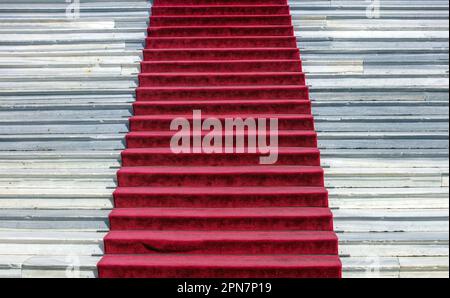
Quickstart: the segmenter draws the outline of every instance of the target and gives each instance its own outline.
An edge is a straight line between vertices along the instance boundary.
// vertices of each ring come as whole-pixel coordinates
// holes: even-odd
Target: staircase
[[[98,265],[99,277],[251,277],[255,278],[278,277],[341,277],[341,267],[331,213],[328,207],[328,196],[325,188],[308,93],[286,0],[200,0],[196,1],[158,0],[153,5],[140,82],[137,94],[136,114],[130,120],[127,148],[122,154],[122,167],[118,173],[118,187],[115,197],[116,207],[109,216],[111,232],[105,238],[105,255]],[[196,109],[202,112],[201,121],[213,117],[225,125],[226,119],[246,119],[277,118],[281,136],[306,133],[312,136],[299,141],[311,143],[309,147],[294,147],[289,142],[292,138],[282,138],[278,162],[272,165],[260,165],[259,154],[246,147],[242,156],[236,153],[208,153],[200,147],[197,153],[173,154],[169,138],[177,132],[171,131],[171,120],[183,117],[193,125],[193,113]],[[245,133],[259,139],[264,136],[248,127]],[[220,135],[220,151],[225,152],[225,138]],[[195,136],[188,134],[189,143],[196,147]],[[278,58],[283,54],[275,50],[287,51],[290,57]],[[238,152],[237,142],[231,145],[232,152]],[[230,133],[233,139],[240,132],[233,129]],[[256,60],[253,52],[261,56]],[[214,68],[220,63],[220,71]]]
[[[440,0],[426,1],[383,0],[381,19],[366,19],[366,1],[316,1],[290,1],[294,26],[310,90],[312,105],[334,220],[340,243],[340,251],[345,277],[448,277],[448,2]],[[103,253],[103,238],[109,229],[108,216],[112,207],[112,193],[116,187],[115,179],[133,102],[151,3],[143,0],[117,1],[81,0],[81,19],[69,22],[65,16],[66,2],[58,0],[4,0],[0,4],[0,166],[0,275],[7,277],[67,276],[92,277],[97,275],[96,265]],[[96,82],[88,87],[86,77]],[[157,68],[163,73],[164,64]],[[308,145],[292,143],[299,147]]]

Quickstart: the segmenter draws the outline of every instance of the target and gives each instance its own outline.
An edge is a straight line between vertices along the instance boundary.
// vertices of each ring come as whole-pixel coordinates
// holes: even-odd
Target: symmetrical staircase
[[[146,0],[80,0],[80,18],[69,19],[66,14],[68,4],[63,0],[1,0],[0,6],[0,277],[41,277],[46,276],[95,277],[97,260],[103,253],[103,238],[108,228],[107,217],[112,207],[112,193],[115,188],[115,176],[120,164],[120,152],[124,147],[124,140],[136,87],[142,53],[142,45],[145,41],[151,3]]]
[[[99,277],[341,277],[341,265],[338,255],[338,240],[333,231],[333,221],[325,188],[308,92],[286,0],[199,0],[195,1],[157,0],[153,6],[137,98],[134,108],[135,115],[130,118],[130,132],[127,137],[127,148],[122,154],[122,167],[118,174],[118,188],[114,194],[116,207],[110,215],[110,232],[105,239],[105,255],[99,264]],[[203,118],[213,117],[220,120],[239,118],[243,119],[278,118],[280,144],[278,161],[273,165],[260,165],[259,153],[251,153],[247,146],[245,154],[231,153],[172,153],[169,138],[177,132],[170,130],[172,120],[183,117],[191,123],[194,110],[201,110]],[[246,135],[256,134],[259,139],[259,131],[247,130]],[[229,134],[238,135],[233,129]]]
[[[368,2],[364,0],[289,0],[294,28],[302,56],[303,70],[307,75],[319,144],[339,245],[344,277],[448,277],[448,48],[448,0],[383,0],[379,19],[369,19],[366,14]],[[62,0],[1,0],[0,8],[0,277],[92,277],[97,276],[97,264],[104,252],[103,238],[109,229],[108,215],[113,207],[112,193],[116,188],[116,173],[121,164],[120,154],[123,149],[133,102],[151,3],[146,0],[82,0],[80,20],[68,20],[65,15],[67,4]],[[312,134],[289,135],[293,147],[310,147],[311,143],[299,143],[299,140],[315,140]],[[295,52],[276,49],[280,59],[290,59]],[[241,69],[241,63],[227,63],[228,71]],[[234,108],[216,100],[225,114]],[[216,71],[222,66],[205,63],[205,68]],[[257,64],[243,64],[248,71],[255,71]],[[212,57],[220,51],[209,50],[202,54]],[[230,195],[217,193],[217,202]],[[259,58],[260,53],[253,50],[251,58]],[[299,68],[293,63],[289,71]],[[159,72],[167,66],[159,64]],[[259,111],[265,114],[267,105]]]

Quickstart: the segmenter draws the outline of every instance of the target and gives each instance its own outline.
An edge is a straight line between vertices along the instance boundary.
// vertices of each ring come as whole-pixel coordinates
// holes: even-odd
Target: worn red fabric
[[[175,207],[186,208],[240,208],[263,207],[273,207],[276,200],[276,207],[328,207],[328,192],[322,187],[227,187],[219,187],[215,186],[206,188],[202,187],[121,187],[116,190],[114,194],[116,208],[139,208],[166,207],[171,208]]]
[[[237,158],[231,154],[223,153],[210,154],[204,153],[196,153],[198,154],[187,153],[173,154],[169,148],[147,148],[143,149],[128,149],[122,152],[122,165],[125,167],[165,166],[194,166],[198,167],[205,166],[252,166],[259,163],[260,154],[247,152],[242,154]],[[320,166],[320,153],[318,149],[314,148],[280,148],[279,151],[277,165],[281,165],[316,166]]]
[[[117,172],[118,187],[114,193],[115,208],[109,218],[111,232],[105,237],[105,255],[97,266],[100,278],[340,278],[343,271],[338,254],[338,239],[334,231],[333,216],[329,206],[308,89],[288,5],[286,0],[155,0],[151,17],[132,116],[129,120],[130,130],[126,137],[126,149],[122,153],[122,168]],[[277,118],[279,122],[279,140],[278,161],[273,165],[260,165],[260,154],[252,151],[243,153],[172,153],[169,142],[175,133],[169,129],[173,119],[183,116],[192,126],[194,110],[201,110],[201,121],[213,116],[222,121],[231,118]],[[257,131],[231,132],[246,138],[257,136]],[[230,136],[228,132],[221,136],[223,142]],[[193,135],[187,138],[193,143]]]
[[[281,254],[298,255],[307,255],[316,253],[325,254],[337,254],[336,246],[337,238],[334,232],[284,231],[258,232],[238,231],[154,231],[112,231],[106,238],[106,250],[108,254],[157,254],[162,252],[171,253],[196,254],[201,255],[205,254],[209,255],[214,254],[231,254],[235,255],[248,254],[272,254],[274,250]]]
[[[214,60],[220,63],[226,61],[238,62],[244,60],[252,60],[258,63],[269,59],[271,64],[275,60],[287,60],[300,61],[300,51],[296,47],[292,48],[229,48],[225,49],[219,48],[202,49],[198,48],[192,49],[187,48],[182,50],[178,49],[144,49],[144,57],[145,61],[161,61],[170,62],[176,64],[182,61],[197,61]]]
[[[184,254],[149,254],[145,255],[108,255],[103,258],[99,266],[101,276],[105,278],[115,278],[119,277],[138,278],[227,278],[231,277],[248,278],[334,278],[341,276],[341,264],[338,257],[331,255],[320,256],[316,255],[279,255],[275,256],[265,255],[206,255]]]
[[[184,86],[188,87],[207,86],[246,86],[250,85],[254,86],[263,85],[261,86],[272,85],[305,85],[305,75],[302,73],[295,73],[285,72],[281,73],[277,72],[251,72],[247,73],[219,73],[221,74],[213,73],[144,73],[139,75],[140,86],[145,87],[162,86],[166,87],[170,86],[177,87]]]
[[[134,115],[138,116],[155,115],[180,114],[189,115],[194,110],[201,109],[203,115],[215,115],[219,114],[224,115],[230,114],[243,116],[250,113],[265,114],[279,114],[283,113],[288,114],[311,114],[311,102],[308,100],[260,100],[256,101],[248,100],[240,100],[239,102],[225,101],[208,101],[210,102],[191,100],[168,102],[164,101],[140,102],[135,102],[133,105]]]
[[[167,131],[144,131],[140,132],[129,132],[126,137],[127,147],[130,148],[156,148],[167,147],[170,142],[173,132]],[[313,131],[279,131],[279,147],[317,147],[317,134]],[[205,135],[206,131],[201,134]]]

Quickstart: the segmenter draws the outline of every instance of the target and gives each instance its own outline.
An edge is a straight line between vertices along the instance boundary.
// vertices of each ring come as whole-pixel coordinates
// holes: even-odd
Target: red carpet
[[[137,92],[137,101],[133,104],[134,116],[130,118],[130,133],[126,136],[127,149],[122,152],[122,167],[118,173],[118,187],[114,194],[115,207],[110,216],[110,232],[105,239],[105,255],[98,265],[99,277],[108,278],[310,278],[340,278],[343,271],[338,254],[338,239],[333,230],[333,217],[328,205],[328,194],[325,188],[309,94],[288,6],[286,0],[155,0]],[[278,161],[273,165],[260,165],[260,153],[172,153],[170,146],[171,137],[177,132],[169,130],[172,120],[181,117],[193,125],[193,110],[201,110],[202,121],[213,116],[223,122],[229,118],[277,118],[279,122],[279,142]],[[231,135],[257,136],[258,131],[235,132]],[[194,137],[189,134],[186,138],[193,143]],[[225,140],[230,133],[226,132],[221,138]],[[202,137],[210,132],[202,131]]]

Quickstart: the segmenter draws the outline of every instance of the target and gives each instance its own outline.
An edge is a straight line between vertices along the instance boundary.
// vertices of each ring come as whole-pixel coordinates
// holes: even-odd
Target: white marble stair
[[[311,86],[320,144],[333,208],[336,216],[336,229],[340,231],[341,253],[346,277],[448,277],[448,171],[448,73],[448,1],[388,0],[381,2],[380,19],[368,19],[366,15],[367,1],[297,1],[290,2],[309,85]]]
[[[134,95],[151,3],[144,0],[82,0],[80,20],[68,20],[65,14],[67,3],[63,0],[5,0],[0,2],[0,214],[0,277],[44,277],[46,270],[32,270],[32,265],[41,261],[49,263],[57,259],[78,265],[83,273],[68,275],[75,277],[94,277],[95,265],[87,272],[84,268],[87,262],[103,253],[103,236],[108,227],[106,217],[112,207],[112,193],[115,188],[115,172],[119,165],[119,157]],[[53,263],[50,269],[61,268],[61,263]],[[59,275],[65,278],[67,270],[63,270]]]

